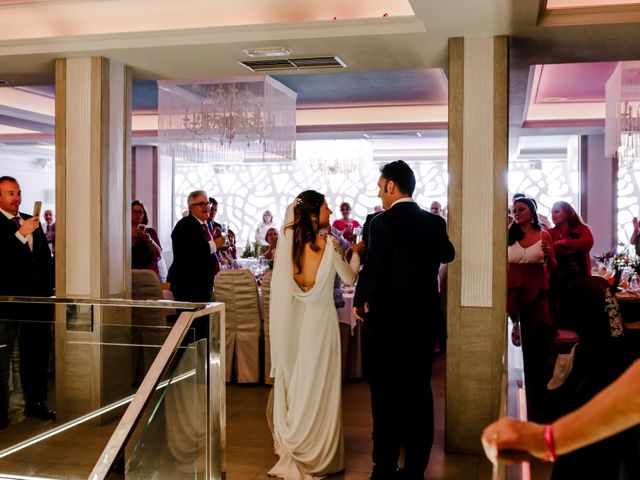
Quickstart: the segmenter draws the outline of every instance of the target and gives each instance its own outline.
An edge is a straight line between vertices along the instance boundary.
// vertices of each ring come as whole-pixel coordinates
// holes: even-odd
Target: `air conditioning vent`
[[[283,70],[287,69],[291,70],[302,69],[327,68],[345,68],[348,66],[338,57],[330,57],[313,57],[286,59],[251,60],[238,62],[243,66],[253,71],[278,70]]]

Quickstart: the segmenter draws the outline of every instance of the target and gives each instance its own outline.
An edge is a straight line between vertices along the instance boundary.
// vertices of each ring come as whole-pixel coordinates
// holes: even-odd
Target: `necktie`
[[[211,232],[210,232],[208,227],[206,223],[203,223],[202,225],[206,239],[209,241],[212,240]]]
[[[21,226],[20,221],[20,217],[18,216],[16,216],[14,217],[10,220],[18,226],[18,229]]]

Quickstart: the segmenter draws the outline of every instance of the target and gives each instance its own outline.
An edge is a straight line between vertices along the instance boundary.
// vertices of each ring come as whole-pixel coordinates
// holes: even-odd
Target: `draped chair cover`
[[[226,382],[231,381],[233,360],[235,355],[237,378],[238,383],[258,382],[260,377],[259,347],[261,330],[261,321],[257,285],[251,270],[223,270],[216,276],[215,285],[215,300],[225,304],[226,359]]]
[[[266,384],[272,385],[274,379],[270,376],[271,366],[270,336],[269,332],[270,298],[271,285],[272,271],[268,271],[263,277],[262,284],[263,313],[264,325],[264,380]]]
[[[132,385],[139,385],[146,374],[168,334],[168,329],[159,327],[167,327],[165,309],[140,307],[132,309],[132,376]],[[136,300],[163,300],[162,286],[158,275],[151,270],[139,269],[132,269],[132,298]]]

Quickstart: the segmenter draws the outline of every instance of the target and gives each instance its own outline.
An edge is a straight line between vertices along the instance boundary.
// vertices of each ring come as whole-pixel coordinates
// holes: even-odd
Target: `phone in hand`
[[[34,203],[33,216],[34,217],[39,218],[40,216],[41,209],[42,205],[42,202],[41,201],[37,201]]]
[[[362,227],[355,227],[353,231],[353,243],[357,244],[362,239],[362,235],[363,231]]]
[[[143,233],[145,232],[146,226],[145,224],[138,224],[137,228],[138,230],[139,231]]]

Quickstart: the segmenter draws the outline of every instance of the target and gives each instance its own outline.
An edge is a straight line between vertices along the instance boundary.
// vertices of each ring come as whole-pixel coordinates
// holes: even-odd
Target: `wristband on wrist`
[[[547,424],[544,428],[544,435],[543,433],[545,445],[547,449],[547,455],[544,459],[545,462],[555,463],[557,459],[557,455],[555,447],[553,432],[552,424]]]

